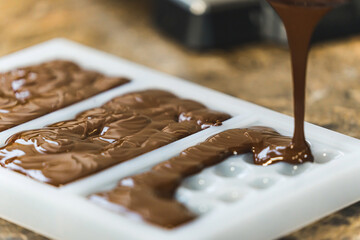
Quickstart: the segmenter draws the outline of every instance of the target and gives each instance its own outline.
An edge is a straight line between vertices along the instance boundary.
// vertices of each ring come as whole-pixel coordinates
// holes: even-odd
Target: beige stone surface
[[[138,0],[0,0],[0,56],[10,53],[55,37],[65,37],[161,71],[169,73],[199,84],[270,108],[286,114],[292,115],[292,97],[289,56],[287,49],[266,43],[261,43],[242,46],[229,50],[214,50],[207,52],[192,52],[176,44],[153,28],[150,17],[150,1]],[[315,45],[311,51],[308,73],[307,109],[306,120],[321,126],[355,137],[360,138],[360,35],[351,38]],[[284,239],[360,239],[360,202],[288,236]],[[5,221],[0,221],[0,239],[44,239],[44,238]]]

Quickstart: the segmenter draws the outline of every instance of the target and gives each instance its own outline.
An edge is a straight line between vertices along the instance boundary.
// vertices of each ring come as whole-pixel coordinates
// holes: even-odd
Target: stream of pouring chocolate
[[[283,150],[285,153],[289,151],[296,155],[297,151],[304,159],[304,161],[314,161],[309,147],[305,139],[304,130],[305,103],[306,81],[306,75],[308,54],[312,35],[318,23],[326,13],[327,13],[335,6],[345,1],[346,0],[268,0],[268,1],[278,14],[282,20],[286,29],[291,56],[293,81],[294,115],[295,127],[292,141],[288,147]]]

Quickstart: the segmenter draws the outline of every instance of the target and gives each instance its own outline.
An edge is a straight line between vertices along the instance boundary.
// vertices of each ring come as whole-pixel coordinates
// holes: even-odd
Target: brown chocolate
[[[291,143],[291,138],[282,136],[271,128],[259,127],[254,127],[245,129],[233,129],[222,132],[207,139],[206,141],[185,150],[179,155],[157,165],[153,167],[150,171],[122,179],[114,189],[106,192],[100,193],[90,196],[93,201],[102,203],[102,205],[114,210],[114,206],[120,206],[128,211],[136,213],[148,222],[167,228],[172,228],[185,223],[197,217],[183,205],[174,198],[174,194],[184,178],[198,173],[205,168],[219,163],[232,155],[252,152],[254,157],[254,163],[260,165],[266,165],[282,161],[297,164],[312,160],[306,156],[309,149],[300,152],[295,149],[290,149],[286,147]]]
[[[0,131],[4,130],[54,111],[97,94],[104,91],[129,82],[127,79],[118,77],[107,77],[97,72],[82,69],[75,63],[68,61],[56,60],[33,66],[21,68],[4,73],[0,73]]]
[[[305,139],[304,128],[305,104],[306,74],[308,53],[309,51],[311,36],[321,18],[327,13],[336,5],[346,1],[344,0],[268,0],[268,1],[278,14],[283,21],[287,34],[291,55],[293,82],[294,110],[295,126],[293,138],[287,149],[296,149],[300,152],[306,151],[306,155],[311,162],[313,159],[310,149]]]
[[[0,165],[31,177],[37,180],[57,186],[62,185],[97,172],[111,166],[125,161],[199,131],[212,125],[218,125],[223,121],[231,117],[227,114],[207,109],[204,105],[194,101],[179,98],[169,92],[158,90],[148,90],[128,94],[115,98],[98,108],[91,109],[79,114],[76,119],[53,124],[42,129],[25,131],[11,137],[8,141],[6,146],[0,149]]]

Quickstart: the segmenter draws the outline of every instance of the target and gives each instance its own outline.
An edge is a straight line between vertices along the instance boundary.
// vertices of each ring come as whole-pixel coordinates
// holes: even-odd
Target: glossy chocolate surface
[[[25,131],[15,135],[9,139],[6,146],[0,149],[0,165],[31,177],[37,180],[57,186],[62,185],[97,172],[108,167],[125,161],[199,131],[212,125],[220,125],[222,121],[229,119],[230,115],[214,111],[197,102],[179,98],[169,92],[158,90],[147,90],[140,92],[130,93],[113,99],[101,107],[88,110],[79,114],[75,119],[56,123],[42,129]]]
[[[196,215],[190,211],[182,204],[175,199],[174,195],[182,180],[201,171],[205,168],[219,163],[232,155],[252,152],[254,157],[254,163],[260,165],[266,165],[282,161],[297,164],[311,160],[306,156],[308,148],[300,153],[298,150],[286,148],[292,142],[291,138],[282,136],[271,128],[261,127],[254,127],[245,129],[233,129],[222,132],[211,137],[205,141],[195,146],[186,149],[177,156],[170,159],[155,166],[149,171],[134,176],[130,176],[123,179],[118,183],[117,187],[112,190],[90,196],[90,199],[109,209],[122,209],[121,211],[125,213],[130,212],[135,213],[148,222],[167,228],[172,228],[178,226],[196,218]]]
[[[0,73],[0,131],[4,130],[33,119],[92,96],[104,91],[129,82],[129,80],[119,77],[108,77],[94,71],[84,70],[74,63],[69,61],[56,60],[41,64],[17,69],[4,73]]]

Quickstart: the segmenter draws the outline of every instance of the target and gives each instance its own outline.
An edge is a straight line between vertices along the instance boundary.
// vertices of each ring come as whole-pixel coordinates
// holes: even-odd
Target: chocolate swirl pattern
[[[56,60],[33,66],[21,68],[4,73],[0,73],[0,131],[2,131],[35,118],[69,105],[95,95],[104,91],[129,82],[127,79],[118,77],[107,77],[97,72],[82,69],[76,64],[70,61]]]
[[[190,221],[196,218],[196,215],[187,209],[184,205],[177,201],[174,197],[176,190],[180,185],[182,180],[201,171],[205,168],[219,163],[232,155],[252,152],[254,157],[254,163],[260,165],[266,165],[282,161],[294,164],[298,164],[307,161],[312,161],[310,149],[300,151],[288,148],[292,140],[291,138],[282,136],[271,128],[261,127],[253,127],[245,129],[233,129],[222,132],[207,139],[206,141],[185,150],[177,156],[170,159],[155,166],[149,171],[122,179],[114,189],[109,191],[96,194],[90,196],[91,200],[109,209],[118,209],[122,212],[129,213],[135,213],[143,219],[151,223],[167,228],[173,228]]]
[[[0,166],[22,173],[39,181],[58,186],[62,185],[97,172],[111,166],[125,161],[199,131],[212,125],[219,125],[223,121],[231,117],[227,114],[218,112],[207,109],[204,105],[194,101],[179,98],[169,92],[158,90],[148,90],[128,94],[115,98],[101,107],[88,110],[79,114],[75,119],[56,123],[42,129],[25,131],[12,136],[8,141],[6,146],[0,149]]]

